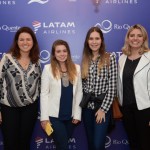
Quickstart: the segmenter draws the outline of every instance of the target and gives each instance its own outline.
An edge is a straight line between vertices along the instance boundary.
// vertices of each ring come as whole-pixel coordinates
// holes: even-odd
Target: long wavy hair
[[[23,33],[27,33],[31,35],[33,42],[33,46],[30,51],[29,56],[31,60],[32,63],[36,63],[38,62],[40,57],[39,56],[40,52],[38,42],[34,33],[31,28],[27,27],[21,27],[16,33],[14,37],[13,43],[11,47],[8,52],[8,53],[12,53],[10,54],[18,59],[21,57],[20,50],[18,44],[18,39],[20,34]]]
[[[52,73],[55,79],[56,77],[57,79],[60,78],[60,72],[61,72],[58,60],[56,59],[55,54],[56,47],[60,45],[64,45],[66,47],[68,55],[67,56],[67,61],[66,59],[65,63],[67,70],[67,72],[69,77],[69,81],[73,84],[74,80],[75,82],[75,78],[77,75],[77,71],[75,65],[72,60],[71,55],[70,49],[68,43],[66,41],[62,40],[57,40],[53,43],[51,51],[51,57],[50,61],[52,69]]]
[[[138,24],[131,26],[127,32],[126,36],[125,37],[125,42],[123,48],[122,46],[122,51],[125,55],[130,56],[131,54],[131,48],[128,41],[130,33],[135,29],[138,29],[142,32],[143,40],[144,41],[140,49],[139,53],[142,54],[148,51],[149,51],[148,40],[148,35],[146,30],[142,25]]]
[[[90,36],[92,32],[96,32],[99,33],[101,40],[102,41],[101,44],[99,51],[100,56],[100,60],[98,66],[99,71],[102,67],[103,68],[107,61],[108,64],[109,62],[109,55],[110,54],[106,53],[105,46],[104,37],[102,32],[100,28],[98,27],[91,27],[88,31],[85,39],[83,51],[82,60],[81,69],[82,67],[82,78],[84,79],[88,77],[88,73],[90,64],[90,62],[93,56],[92,51],[90,48],[88,43],[89,41]]]

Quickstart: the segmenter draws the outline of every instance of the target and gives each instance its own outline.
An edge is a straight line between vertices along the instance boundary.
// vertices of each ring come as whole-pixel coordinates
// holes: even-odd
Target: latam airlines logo
[[[124,4],[128,5],[131,5],[138,4],[138,0],[105,0],[105,3],[108,4],[119,4],[119,5],[121,4],[126,5]]]
[[[0,7],[2,5],[7,6],[16,5],[16,1],[13,0],[9,0],[5,1],[7,0],[3,1],[5,0],[0,0]]]
[[[41,26],[41,22],[37,21],[33,21],[32,23],[34,30],[35,35],[36,33]]]
[[[76,26],[74,21],[58,21],[52,22],[54,21],[49,22],[45,22],[33,21],[32,23],[34,30],[35,33],[37,33],[37,32],[41,27],[41,32],[44,34],[62,34],[71,35],[76,33]]]
[[[42,149],[47,150],[51,149],[56,150],[56,146],[53,139],[51,138],[44,138],[37,136],[35,139],[35,141],[37,149],[41,150]],[[68,141],[68,149],[71,150],[77,150],[77,143],[75,138],[70,138]]]
[[[103,20],[101,23],[97,23],[94,25],[100,27],[100,29],[101,29],[103,33],[109,33],[112,29],[117,30],[128,30],[130,27],[130,25],[126,23],[122,24],[114,23],[114,24],[109,20],[105,19],[107,20]]]
[[[35,141],[37,144],[37,149],[39,149],[41,144],[43,143],[43,138],[40,137],[36,137]]]
[[[31,0],[27,3],[29,4],[34,3],[45,4],[50,0]]]

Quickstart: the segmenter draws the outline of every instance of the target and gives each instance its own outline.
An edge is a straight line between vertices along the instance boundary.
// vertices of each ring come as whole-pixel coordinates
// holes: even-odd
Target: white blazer
[[[140,60],[138,64],[134,73],[133,79],[133,83],[135,95],[137,106],[139,110],[146,109],[146,108],[150,108],[150,52],[147,52],[142,55]],[[123,103],[123,85],[122,81],[123,73],[124,66],[127,58],[127,56],[123,54],[123,55],[120,56],[118,66],[119,75],[118,76],[118,88],[119,100],[121,106]]]
[[[52,64],[48,64],[46,66],[45,64],[42,74],[41,81],[41,85],[40,104],[41,116],[40,120],[42,121],[45,120],[49,120],[49,116],[58,118],[59,112],[60,101],[61,93],[61,79],[55,79],[52,74],[51,65]],[[80,102],[82,98],[83,93],[82,92],[82,84],[80,66],[78,65],[76,65],[77,72],[77,76],[73,85],[73,100],[72,115],[73,119],[81,120],[81,108],[79,105]]]

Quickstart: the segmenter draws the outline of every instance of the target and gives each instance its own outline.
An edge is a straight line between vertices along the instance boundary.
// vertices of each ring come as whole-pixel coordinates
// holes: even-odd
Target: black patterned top
[[[24,70],[17,60],[9,54],[5,54],[2,59],[0,63],[0,103],[1,103],[8,106],[15,107],[20,107],[28,105],[32,103],[38,99],[40,91],[41,70],[40,63],[36,63],[34,64],[30,62],[30,63],[27,70]]]
[[[109,109],[115,96],[116,96],[117,80],[117,65],[115,56],[111,54],[110,57],[110,64],[109,69],[106,64],[100,71],[100,73],[98,73],[98,65],[100,58],[96,59],[98,60],[94,62],[92,60],[89,69],[89,73],[87,79],[83,80],[83,89],[85,93],[89,93],[89,92],[93,93],[96,97],[101,94],[104,93],[106,93],[106,95],[100,108],[102,111],[107,112]],[[88,104],[88,108],[94,109],[94,103],[90,102]]]

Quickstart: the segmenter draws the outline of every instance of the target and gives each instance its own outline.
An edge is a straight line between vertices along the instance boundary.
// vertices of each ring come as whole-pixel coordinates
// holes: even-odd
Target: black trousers
[[[38,113],[38,103],[37,101],[27,106],[17,108],[11,107],[5,105],[1,105],[2,121],[2,130],[4,145],[4,150],[30,150],[30,142],[32,135],[32,134],[37,117]]]
[[[123,123],[128,137],[131,150],[150,150],[150,126],[148,126],[150,119],[150,108],[149,108],[142,110],[138,110],[136,104],[131,105],[125,106],[121,108],[123,115]]]

